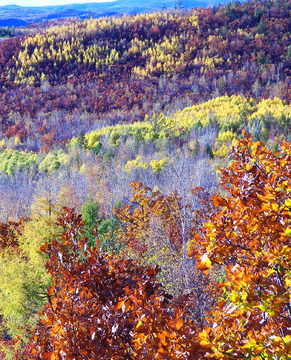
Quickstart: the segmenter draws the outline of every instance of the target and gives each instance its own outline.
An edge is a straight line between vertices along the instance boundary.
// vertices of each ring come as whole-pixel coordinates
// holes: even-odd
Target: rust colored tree
[[[184,307],[183,299],[171,306],[171,297],[164,292],[160,284],[155,281],[158,270],[137,266],[134,261],[121,259],[99,253],[98,248],[86,249],[86,238],[82,237],[83,220],[72,211],[67,209],[66,213],[59,221],[59,225],[63,227],[64,231],[61,242],[55,241],[50,245],[43,246],[43,250],[50,256],[46,266],[54,279],[54,284],[49,291],[50,299],[42,314],[42,319],[32,336],[30,344],[18,355],[19,359],[152,359],[194,359],[199,357],[199,351],[201,347],[196,340],[196,327]]]
[[[19,234],[20,234],[24,224],[30,220],[27,218],[21,218],[16,222],[10,221],[7,223],[0,223],[0,248],[1,250],[10,249],[10,250],[18,248],[18,239],[17,241]]]
[[[286,142],[282,143],[280,152],[274,154],[264,146],[262,142],[254,142],[248,134],[233,152],[233,164],[227,169],[222,169],[222,186],[228,194],[225,198],[216,197],[213,202],[222,210],[206,225],[205,236],[200,240],[205,250],[201,252],[200,263],[201,267],[209,268],[213,264],[217,263],[225,267],[225,281],[221,285],[224,289],[225,296],[218,304],[210,320],[210,326],[200,333],[200,344],[211,350],[207,357],[223,359],[289,359],[291,355],[291,236],[290,210],[291,206],[291,145]]]

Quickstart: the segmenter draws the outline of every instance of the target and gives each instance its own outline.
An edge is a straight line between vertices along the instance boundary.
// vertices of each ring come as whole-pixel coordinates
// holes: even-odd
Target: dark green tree
[[[264,34],[264,36],[267,32],[267,28],[265,24],[262,19],[261,19],[259,24],[257,28],[257,33],[260,34]]]
[[[262,51],[260,51],[257,59],[257,63],[261,65],[265,64],[266,63],[266,59]]]
[[[211,158],[213,158],[214,157],[212,149],[210,145],[208,144],[207,143],[205,150],[206,155],[207,155]]]
[[[77,142],[80,147],[86,147],[87,145],[87,140],[86,140],[84,131],[80,131],[79,135],[77,139]]]
[[[98,218],[99,207],[98,206],[94,201],[92,197],[88,197],[86,201],[81,210],[81,212],[84,222],[84,227],[86,235],[88,239],[88,247],[92,247],[96,246],[96,236],[94,230],[95,229],[97,230],[98,226],[100,225],[101,219]]]

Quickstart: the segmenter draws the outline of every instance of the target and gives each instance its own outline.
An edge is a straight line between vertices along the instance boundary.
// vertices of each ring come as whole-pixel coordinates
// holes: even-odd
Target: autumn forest
[[[20,28],[0,28],[0,359],[75,359],[182,360],[225,359],[286,360],[291,358],[291,0],[252,0],[189,10],[183,8],[133,15],[47,21]]]

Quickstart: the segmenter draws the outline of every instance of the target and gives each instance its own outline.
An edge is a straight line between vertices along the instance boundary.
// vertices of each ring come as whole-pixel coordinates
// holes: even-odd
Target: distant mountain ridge
[[[12,19],[3,19],[5,20],[0,19],[0,27],[12,27],[10,26],[17,27],[22,27],[27,25],[28,24],[27,22],[20,19],[10,18]]]
[[[24,7],[16,5],[12,5],[0,6],[0,26],[11,26],[18,27],[27,25],[29,23],[33,23],[47,20],[73,17],[82,18],[90,16],[95,18],[103,16],[110,16],[118,14],[134,14],[159,10],[165,8],[170,9],[174,9],[180,1],[174,0],[167,0],[163,1],[151,0],[140,0],[138,3],[132,0],[117,0],[112,2],[77,4],[77,3],[66,5],[35,7]],[[210,0],[205,1],[197,0],[185,0],[182,5],[189,9],[201,6],[207,7],[219,2],[218,1]]]

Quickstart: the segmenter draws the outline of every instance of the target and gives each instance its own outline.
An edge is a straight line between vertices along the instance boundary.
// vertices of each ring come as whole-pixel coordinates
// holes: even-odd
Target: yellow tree
[[[225,270],[225,281],[221,286],[225,294],[214,311],[208,328],[200,334],[200,344],[209,349],[208,357],[223,359],[291,359],[291,211],[291,145],[286,142],[282,143],[280,153],[273,154],[262,142],[253,142],[249,135],[240,141],[233,153],[233,163],[228,169],[222,169],[222,185],[228,194],[225,198],[216,197],[213,203],[222,210],[205,225],[205,236],[200,239],[203,249],[200,253],[200,268],[206,269],[211,267],[211,263],[223,265]]]
[[[62,210],[61,206],[53,202],[51,191],[46,191],[38,198],[36,198],[32,206],[32,215],[30,220],[23,223],[21,229],[21,233],[17,233],[15,237],[16,246],[1,247],[0,252],[0,313],[9,334],[25,336],[23,329],[24,325],[33,326],[36,322],[38,318],[38,314],[42,307],[48,300],[48,286],[52,284],[52,279],[45,269],[45,264],[48,258],[44,253],[40,251],[40,247],[60,235],[61,229],[56,225],[57,219]]]

